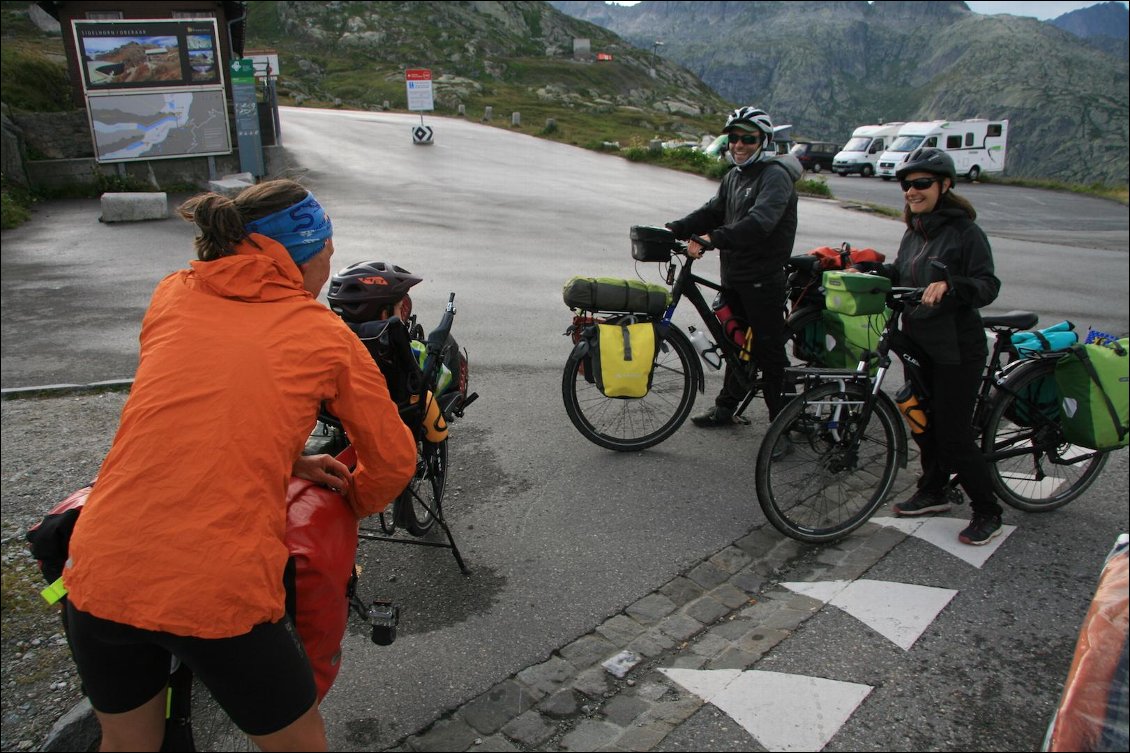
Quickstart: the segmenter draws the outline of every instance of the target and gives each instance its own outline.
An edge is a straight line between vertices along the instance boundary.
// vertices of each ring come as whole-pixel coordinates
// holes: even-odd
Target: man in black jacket
[[[736,166],[723,177],[717,194],[694,212],[666,225],[681,240],[697,234],[720,251],[722,295],[737,317],[753,329],[753,357],[761,372],[763,396],[772,421],[781,408],[784,371],[788,364],[784,339],[786,287],[785,265],[792,253],[797,223],[797,195],[795,183],[803,171],[794,157],[776,157],[773,147],[773,125],[765,111],[752,107],[743,107],[731,112],[724,129],[729,139],[728,159]],[[751,386],[742,375],[727,369],[722,390],[711,409],[691,419],[697,425],[707,427],[728,426],[738,422],[735,411]],[[705,248],[691,239],[687,251],[692,258],[700,258]]]

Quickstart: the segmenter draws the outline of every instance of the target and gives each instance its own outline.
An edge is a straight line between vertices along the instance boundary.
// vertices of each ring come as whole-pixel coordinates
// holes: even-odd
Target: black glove
[[[673,221],[665,224],[665,227],[673,233],[676,239],[683,241],[688,240],[692,233],[686,229],[684,225],[679,221]]]

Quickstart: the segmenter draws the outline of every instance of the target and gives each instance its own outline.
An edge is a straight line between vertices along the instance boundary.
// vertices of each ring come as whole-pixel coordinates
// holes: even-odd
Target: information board
[[[232,152],[225,95],[222,89],[160,91],[158,92],[106,94],[86,97],[97,162],[107,162],[227,154]]]
[[[407,69],[405,73],[406,78],[408,109],[412,111],[429,111],[434,110],[434,105],[431,74],[430,69]]]

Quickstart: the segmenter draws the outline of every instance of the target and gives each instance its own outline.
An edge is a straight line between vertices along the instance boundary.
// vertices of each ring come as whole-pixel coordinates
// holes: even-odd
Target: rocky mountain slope
[[[934,2],[887,1],[872,4],[859,0],[840,2],[681,2],[642,2],[634,6],[615,6],[600,2],[566,0],[551,3],[562,11],[607,27],[633,44],[679,62],[729,100],[763,106],[780,122],[794,123],[794,133],[843,143],[856,125],[888,121],[1008,117],[1010,124],[1007,175],[1126,185],[1130,159],[1130,98],[1127,61],[1087,45],[1078,37],[1037,19],[1007,15],[986,16],[971,12],[964,2],[941,0]],[[1122,11],[1122,28],[1126,26],[1126,7],[1111,2]]]
[[[593,129],[606,125],[608,138],[617,139],[617,128],[635,128],[698,140],[732,105],[680,65],[632,46],[602,27],[567,16],[543,2],[249,2],[248,48],[273,48],[279,52],[283,93],[298,100],[336,101],[351,107],[405,106],[404,69],[431,68],[437,113],[453,115],[462,104],[470,118],[491,105],[497,117],[509,119],[511,110],[521,111],[523,119],[545,116],[563,121],[588,118]],[[587,40],[587,47],[573,44],[576,39]],[[612,59],[597,61],[598,52]]]

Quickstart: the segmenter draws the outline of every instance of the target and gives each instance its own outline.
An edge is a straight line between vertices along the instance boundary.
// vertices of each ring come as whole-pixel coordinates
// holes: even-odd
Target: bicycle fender
[[[661,338],[657,343],[658,347],[664,349],[670,347],[667,343],[668,338],[673,337],[682,337],[693,354],[695,352],[686,334],[684,333],[673,324],[668,324],[667,328],[660,328]],[[696,356],[692,359],[690,368],[693,370],[693,383],[696,387],[699,393],[705,393],[705,377],[704,370],[701,359]]]
[[[898,419],[897,426],[901,429],[895,433],[896,453],[896,457],[899,469],[906,469],[908,462],[908,443],[905,428],[905,423],[899,411],[892,398],[886,392],[880,392],[878,402],[883,404],[890,410],[892,415]]]

